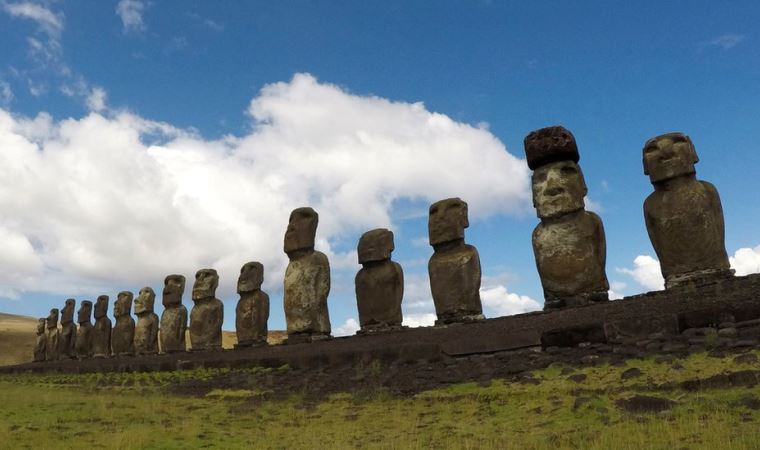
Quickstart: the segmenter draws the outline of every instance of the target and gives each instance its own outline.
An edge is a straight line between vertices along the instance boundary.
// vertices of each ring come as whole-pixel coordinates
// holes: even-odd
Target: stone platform
[[[604,353],[615,353],[634,356],[641,353],[688,352],[716,348],[757,347],[760,336],[760,273],[750,276],[721,279],[708,284],[686,286],[666,291],[657,291],[613,301],[569,309],[538,312],[495,318],[468,324],[406,329],[385,333],[336,338],[320,342],[201,352],[183,352],[164,355],[42,362],[0,367],[0,373],[54,372],[75,373],[122,371],[165,371],[205,367],[279,367],[285,365],[300,369],[352,366],[377,361],[385,365],[447,360],[462,360],[482,355],[515,356],[539,352],[547,356],[562,353],[562,348],[581,347]],[[514,359],[502,358],[507,365]]]

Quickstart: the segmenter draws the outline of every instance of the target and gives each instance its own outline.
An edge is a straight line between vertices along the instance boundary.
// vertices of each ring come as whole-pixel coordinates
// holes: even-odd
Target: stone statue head
[[[533,204],[537,211],[538,217],[543,219],[555,217],[575,211],[584,209],[584,198],[587,193],[587,189],[581,169],[575,162],[566,160],[551,163],[538,167],[532,175],[532,182]]]
[[[218,281],[219,279],[216,270],[212,269],[202,269],[197,271],[193,288],[192,295],[192,300],[198,300],[215,297],[215,292],[218,286]]]
[[[57,308],[53,308],[52,310],[51,308],[49,315],[46,320],[46,325],[48,329],[52,329],[57,328],[59,316],[59,311]]]
[[[75,300],[70,298],[65,301],[64,307],[60,310],[60,320],[61,324],[67,324],[73,322],[74,315],[75,309]]]
[[[173,306],[180,305],[182,301],[182,297],[184,293],[186,281],[185,276],[177,274],[172,274],[165,277],[162,302],[164,306]]]
[[[299,250],[314,248],[315,238],[318,222],[318,215],[316,211],[309,207],[302,207],[296,209],[291,212],[288,225],[284,239],[284,253],[290,253]]]
[[[92,306],[93,306],[92,302],[88,300],[85,300],[80,303],[80,307],[77,313],[77,323],[83,323],[90,322],[91,315],[92,311]]]
[[[378,228],[366,232],[360,237],[357,248],[358,258],[358,262],[362,264],[375,261],[381,261],[390,259],[392,251],[395,249],[394,244],[394,236],[392,231],[382,228]]]
[[[139,292],[138,296],[135,300],[135,314],[138,315],[148,312],[153,312],[154,308],[155,296],[154,290],[150,287],[143,287]]]
[[[94,308],[94,316],[96,320],[100,318],[105,317],[108,311],[108,307],[109,297],[106,295],[101,295],[97,297],[96,302]]]
[[[682,133],[673,132],[661,135],[648,140],[643,149],[643,163],[645,175],[649,175],[651,183],[655,183],[677,177],[696,173],[695,165],[699,160],[694,145],[688,136]]]
[[[45,332],[47,322],[47,318],[39,318],[38,321],[36,329],[36,334],[39,336],[43,335]]]
[[[114,306],[114,317],[118,317],[129,316],[131,313],[133,297],[133,293],[129,291],[121,291],[117,296]]]
[[[264,272],[264,266],[259,262],[248,262],[242,266],[238,280],[237,291],[240,294],[247,292],[252,292],[260,289],[263,282]]]
[[[528,134],[524,140],[524,146],[528,165],[531,170],[535,170],[543,165],[558,161],[568,160],[577,163],[579,160],[579,155],[575,139],[571,132],[563,127],[559,126],[553,126],[536,130]]]
[[[449,198],[433,203],[429,209],[429,219],[428,223],[429,241],[430,245],[432,246],[464,238],[464,229],[469,226],[468,217],[468,204],[459,198]]]

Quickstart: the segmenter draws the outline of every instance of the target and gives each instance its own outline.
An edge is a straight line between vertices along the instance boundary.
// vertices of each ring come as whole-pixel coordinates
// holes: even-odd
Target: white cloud
[[[588,211],[592,211],[598,214],[602,212],[603,210],[601,203],[598,202],[593,200],[587,196],[584,199],[585,209]]]
[[[106,103],[107,95],[106,91],[100,87],[94,87],[91,91],[86,100],[87,106],[90,111],[99,112],[103,111],[106,107]]]
[[[608,292],[609,297],[611,300],[615,300],[623,298],[625,296],[624,291],[628,285],[626,283],[619,281],[610,281],[610,288]]]
[[[350,336],[355,334],[360,328],[359,324],[355,318],[349,318],[341,325],[336,328],[334,328],[332,334],[335,336]]]
[[[282,251],[282,238],[290,211],[297,206],[312,205],[320,214],[317,246],[337,262],[350,259],[355,268],[355,254],[332,252],[332,246],[343,239],[354,243],[363,230],[384,226],[392,228],[392,202],[401,199],[430,202],[457,194],[469,202],[472,217],[522,211],[529,208],[528,173],[524,162],[506,152],[502,144],[487,131],[451,120],[447,116],[427,111],[424,106],[353,95],[333,85],[322,84],[307,74],[296,75],[290,82],[267,85],[251,103],[252,131],[245,136],[209,141],[187,131],[124,112],[98,113],[57,122],[44,113],[34,118],[18,117],[0,109],[0,185],[11,187],[0,191],[0,224],[13,239],[27,239],[40,266],[19,266],[22,276],[1,280],[0,289],[35,290],[72,295],[118,284],[140,285],[176,271],[190,277],[200,267],[214,267],[220,272],[220,295],[233,292],[240,264],[257,259],[266,265],[266,289],[279,290],[287,260]],[[29,247],[19,248],[5,260],[28,256]]]
[[[731,49],[746,39],[746,36],[732,33],[728,33],[717,37],[710,42],[711,45],[719,47],[725,50]]]
[[[14,96],[10,84],[4,81],[0,80],[0,105],[7,105],[13,100]]]
[[[49,9],[41,5],[29,2],[22,2],[18,3],[6,3],[2,5],[5,12],[14,17],[28,19],[37,23],[41,30],[51,36],[59,36],[64,27],[63,15],[54,13]]]
[[[116,8],[116,13],[120,18],[122,22],[124,32],[137,32],[144,31],[146,27],[143,18],[143,14],[147,6],[145,2],[137,0],[120,0]]]
[[[756,273],[760,273],[760,246],[752,248],[741,248],[736,251],[733,256],[729,257],[731,268],[735,269],[737,277]]]
[[[540,310],[541,306],[537,301],[527,296],[517,294],[508,292],[506,287],[502,285],[498,285],[482,288],[481,287],[480,294],[486,316],[491,317],[496,317],[513,315],[527,312]]]
[[[436,319],[436,315],[433,313],[420,313],[416,314],[404,314],[402,325],[410,327],[419,327],[434,326]]]
[[[648,255],[639,255],[634,260],[634,268],[616,268],[616,272],[626,274],[630,276],[640,285],[647,290],[651,291],[664,289],[664,280],[662,276],[659,261]]]

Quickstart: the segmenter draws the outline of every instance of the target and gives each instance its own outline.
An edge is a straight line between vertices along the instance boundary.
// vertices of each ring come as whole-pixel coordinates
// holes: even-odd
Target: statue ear
[[[694,145],[689,136],[685,136],[686,140],[688,143],[692,160],[694,164],[698,163],[699,162],[699,158],[696,152],[695,146]]]

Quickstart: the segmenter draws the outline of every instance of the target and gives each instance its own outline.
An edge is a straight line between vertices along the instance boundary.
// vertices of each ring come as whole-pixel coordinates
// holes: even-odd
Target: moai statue
[[[112,324],[111,320],[107,317],[109,297],[106,295],[100,295],[97,299],[94,308],[94,314],[95,322],[92,333],[92,346],[93,356],[97,358],[111,357],[111,346]]]
[[[158,342],[159,318],[154,312],[155,294],[152,288],[146,287],[141,289],[135,302],[135,314],[138,318],[135,329],[134,340],[134,345],[135,353],[139,355],[158,354]]]
[[[38,323],[36,329],[36,339],[33,357],[33,362],[40,362],[45,361],[46,357],[46,341],[47,339],[45,334],[47,318],[39,318]]]
[[[236,309],[236,333],[238,342],[237,347],[246,347],[254,345],[263,345],[267,343],[269,308],[269,296],[261,290],[264,274],[264,266],[258,262],[248,262],[242,266],[237,286],[237,291],[240,296]]]
[[[77,322],[79,325],[77,332],[75,349],[77,357],[80,359],[92,358],[93,354],[93,332],[94,328],[91,322],[92,308],[92,301],[85,300],[80,303],[80,307],[77,313]]]
[[[183,275],[174,274],[166,277],[162,296],[162,301],[164,308],[160,322],[160,331],[161,351],[165,353],[179,352],[186,350],[186,332],[187,328],[188,312],[186,308],[182,303],[182,297],[184,293],[186,280]]]
[[[355,286],[361,333],[401,328],[403,317],[401,307],[404,285],[402,268],[397,262],[391,261],[391,254],[394,249],[394,236],[392,231],[382,228],[378,228],[367,232],[362,235],[358,243],[358,262],[364,267],[358,271],[355,280]]]
[[[644,201],[644,213],[647,230],[655,251],[659,259],[666,289],[686,284],[697,283],[713,279],[733,276],[724,242],[724,221],[722,207],[718,192],[711,183],[697,179],[695,165],[698,161],[696,150],[689,137],[681,133],[668,133],[649,139],[643,149],[644,174],[649,176],[655,191]]]
[[[132,304],[133,300],[133,293],[129,291],[122,291],[117,296],[114,306],[114,311],[115,323],[112,333],[112,351],[115,356],[130,356],[134,355],[134,346],[135,322],[131,315]]]
[[[540,222],[533,231],[532,242],[536,264],[544,292],[544,310],[584,305],[596,302],[608,301],[608,282],[605,271],[606,257],[606,246],[605,235],[601,219],[595,213],[586,211],[584,199],[587,189],[582,171],[578,164],[579,158],[576,142],[571,132],[559,125],[534,131],[527,135],[524,142],[526,156],[529,168],[534,171],[532,177],[533,204],[536,209]]]
[[[76,344],[76,327],[74,323],[75,301],[74,299],[67,299],[64,306],[60,312],[60,317],[61,329],[58,342],[59,346],[58,353],[59,359],[71,359],[76,358],[75,346]]]
[[[289,222],[284,238],[284,250],[290,261],[287,267],[284,280],[284,306],[287,325],[288,343],[308,342],[329,338],[331,330],[327,301],[330,289],[330,269],[327,257],[323,253],[314,250],[315,236],[318,223],[318,213],[311,208],[303,207],[291,211]]]
[[[59,310],[56,308],[52,308],[46,320],[46,334],[45,357],[45,361],[53,361],[58,359],[59,332],[58,328]]]
[[[429,261],[428,267],[431,289],[437,315],[436,326],[450,323],[475,321],[484,319],[479,291],[481,283],[481,266],[476,248],[464,242],[465,228],[469,227],[467,203],[458,198],[448,198],[432,204],[429,210],[429,220],[428,224],[429,242],[435,251]]]
[[[197,272],[192,293],[192,297],[194,304],[190,316],[190,338],[192,351],[207,350],[221,350],[222,346],[223,304],[215,295],[219,278],[215,269],[202,269]]]

